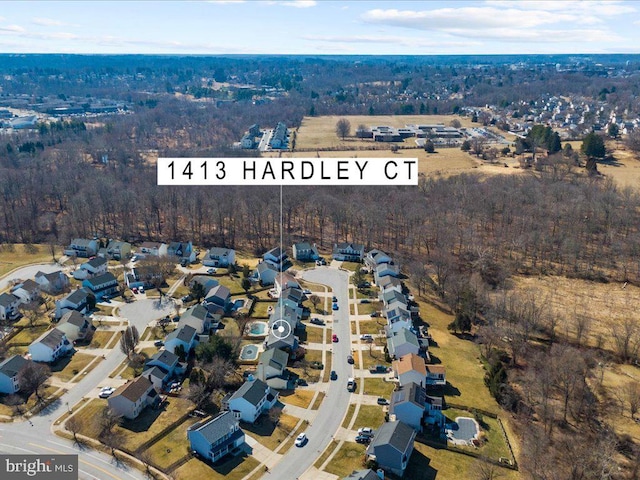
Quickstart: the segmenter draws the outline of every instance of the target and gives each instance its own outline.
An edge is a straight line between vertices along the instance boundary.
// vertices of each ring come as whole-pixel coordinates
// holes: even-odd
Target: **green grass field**
[[[28,246],[21,244],[3,245],[0,249],[0,278],[15,269],[29,264],[40,263],[48,263],[52,262],[52,257],[48,245],[36,244]],[[62,247],[55,246],[57,259],[62,255]]]
[[[325,469],[328,472],[337,475],[341,478],[349,474],[355,470],[363,469],[363,462],[366,446],[353,442],[345,442],[331,460]]]

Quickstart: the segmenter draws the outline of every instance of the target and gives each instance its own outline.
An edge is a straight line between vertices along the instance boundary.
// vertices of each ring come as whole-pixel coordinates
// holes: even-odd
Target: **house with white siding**
[[[55,328],[44,333],[29,345],[28,350],[32,360],[37,362],[52,363],[61,358],[73,352],[73,345],[67,338],[65,332]]]

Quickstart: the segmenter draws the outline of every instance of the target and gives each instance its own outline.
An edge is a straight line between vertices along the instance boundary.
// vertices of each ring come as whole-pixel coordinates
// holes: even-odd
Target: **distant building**
[[[221,267],[225,268],[235,263],[235,250],[229,248],[215,247],[211,247],[206,253],[204,257],[202,262],[204,266],[211,267]]]
[[[340,243],[334,245],[332,255],[334,259],[340,261],[344,261],[359,262],[363,260],[364,254],[364,245],[353,243]]]
[[[18,307],[20,303],[20,298],[12,294],[2,293],[0,296],[0,320],[11,320],[15,318],[19,315]]]
[[[294,259],[304,262],[313,261],[317,260],[320,258],[317,247],[314,243],[312,246],[309,242],[305,242],[294,243],[292,248],[293,254]]]
[[[97,254],[99,246],[97,239],[89,239],[75,238],[71,243],[64,251],[64,254],[71,257],[76,256],[76,257],[87,258],[94,256]]]

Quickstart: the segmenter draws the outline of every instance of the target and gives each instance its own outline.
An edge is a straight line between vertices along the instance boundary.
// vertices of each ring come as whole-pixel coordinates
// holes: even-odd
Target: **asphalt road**
[[[4,277],[0,281],[0,291],[2,291],[9,287],[12,281],[19,279],[24,280],[29,279],[33,279],[38,271],[41,271],[45,273],[51,273],[63,269],[58,263],[50,263],[48,264],[40,264],[27,266],[20,268]]]
[[[302,447],[292,447],[270,471],[270,478],[281,480],[295,480],[311,467],[321,453],[328,445],[339,428],[349,405],[351,393],[346,388],[347,378],[353,375],[353,367],[347,363],[346,357],[351,352],[348,295],[348,273],[334,268],[321,267],[301,273],[304,279],[316,283],[327,285],[333,289],[333,293],[338,299],[339,310],[334,312],[333,333],[337,334],[339,341],[333,344],[332,369],[336,371],[338,379],[330,383],[323,401],[313,422],[306,431],[309,441]]]

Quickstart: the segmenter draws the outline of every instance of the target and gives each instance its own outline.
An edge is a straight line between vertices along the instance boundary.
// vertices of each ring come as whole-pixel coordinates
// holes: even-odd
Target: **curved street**
[[[312,424],[306,430],[308,441],[302,448],[292,447],[270,471],[271,478],[281,480],[293,480],[298,478],[310,468],[329,444],[340,427],[349,405],[351,393],[346,390],[347,377],[353,376],[353,367],[347,363],[346,357],[351,352],[348,292],[348,272],[334,268],[322,267],[302,272],[302,278],[311,282],[327,285],[332,288],[334,294],[338,300],[339,310],[333,312],[333,331],[338,337],[339,341],[332,344],[332,369],[336,371],[338,378],[330,383],[324,399]]]

